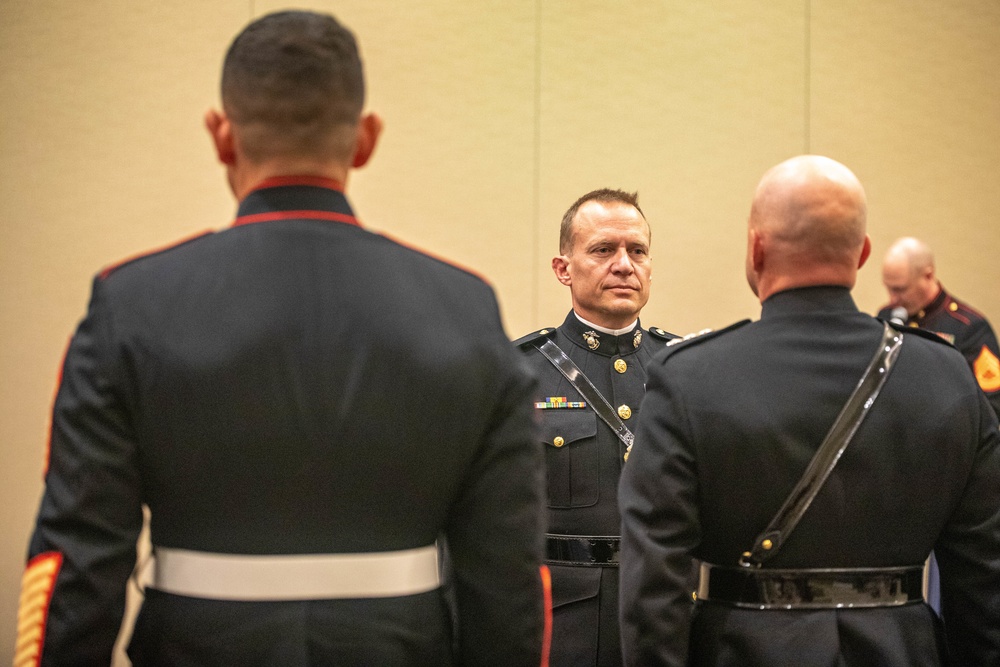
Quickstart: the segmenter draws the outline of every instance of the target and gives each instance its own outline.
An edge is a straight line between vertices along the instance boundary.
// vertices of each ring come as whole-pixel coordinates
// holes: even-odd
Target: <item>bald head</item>
[[[913,237],[903,237],[895,241],[889,248],[884,258],[882,269],[883,283],[889,295],[891,307],[903,306],[910,315],[914,315],[932,302],[938,295],[940,288],[936,278],[933,253],[927,244]]]
[[[762,300],[780,290],[816,285],[837,285],[853,287],[858,270],[870,253],[870,243],[866,234],[866,197],[862,186],[854,174],[844,165],[826,157],[806,155],[787,160],[766,172],[756,190],[749,219],[747,276],[751,286]]]

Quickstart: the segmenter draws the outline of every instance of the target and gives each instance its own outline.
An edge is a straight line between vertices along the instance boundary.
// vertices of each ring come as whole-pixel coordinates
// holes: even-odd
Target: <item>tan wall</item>
[[[372,164],[351,180],[350,195],[365,224],[454,259],[488,276],[498,290],[511,336],[562,321],[569,297],[549,271],[561,212],[582,192],[602,185],[638,189],[654,231],[655,289],[643,321],[682,333],[758,314],[743,277],[744,225],[753,188],[764,169],[802,151],[827,154],[853,167],[868,189],[875,262],[863,272],[855,295],[861,308],[873,311],[883,300],[877,264],[892,238],[911,233],[932,243],[945,284],[1000,323],[1000,232],[993,218],[1000,209],[999,5],[993,0],[827,0],[606,2],[594,0],[352,1],[306,3],[335,12],[358,32],[370,79],[370,106],[385,116],[387,132]],[[0,660],[12,654],[19,579],[24,551],[41,488],[41,462],[53,386],[67,337],[84,311],[91,277],[102,265],[227,221],[235,210],[201,127],[201,113],[216,100],[218,70],[227,42],[248,19],[281,6],[264,0],[200,2],[0,0],[0,440],[5,452],[0,551]]]

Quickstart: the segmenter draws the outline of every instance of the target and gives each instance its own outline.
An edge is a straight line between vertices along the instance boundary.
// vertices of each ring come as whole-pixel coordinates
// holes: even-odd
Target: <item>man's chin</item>
[[[632,321],[638,317],[644,303],[637,298],[631,299],[617,299],[613,302],[607,305],[604,311],[608,316],[617,319]]]

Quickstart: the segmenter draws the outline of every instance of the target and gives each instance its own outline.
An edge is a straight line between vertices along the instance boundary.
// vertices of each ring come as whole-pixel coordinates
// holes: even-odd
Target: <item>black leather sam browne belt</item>
[[[737,607],[755,609],[814,609],[887,607],[923,602],[923,566],[861,569],[757,569],[716,567],[708,564],[701,564],[699,586],[696,594],[698,599],[721,602]]]
[[[846,449],[876,399],[898,356],[903,337],[885,323],[879,347],[863,375],[798,482],[765,530],[758,535],[751,549],[741,556],[738,568],[701,564],[697,599],[726,603],[743,608],[771,609],[886,607],[922,601],[923,568],[919,565],[900,567],[833,569],[769,569],[761,567],[762,563],[773,558],[784,545]]]
[[[546,534],[546,562],[551,564],[583,566],[612,567],[618,567],[621,541],[619,537],[562,535]]]

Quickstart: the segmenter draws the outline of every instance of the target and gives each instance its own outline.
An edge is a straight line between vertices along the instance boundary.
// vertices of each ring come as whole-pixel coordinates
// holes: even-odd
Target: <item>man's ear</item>
[[[212,140],[218,160],[223,164],[229,166],[235,164],[235,154],[231,123],[225,113],[216,109],[210,109],[205,113],[204,120],[206,128]]]
[[[572,280],[568,271],[569,259],[564,255],[553,257],[551,264],[553,270],[560,283],[567,286],[571,285]]]
[[[759,275],[763,269],[765,264],[765,251],[763,239],[756,230],[751,229],[749,233],[750,235],[751,252],[752,266],[755,273]]]
[[[362,116],[359,120],[357,131],[357,136],[354,155],[352,161],[352,168],[360,168],[368,162],[375,149],[379,137],[383,128],[383,121],[376,113],[369,113]]]
[[[863,246],[858,265],[859,269],[864,266],[870,255],[871,251],[871,242],[870,237],[866,234]]]

